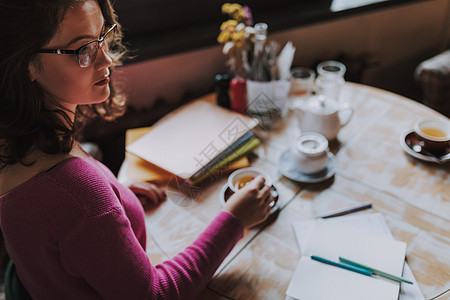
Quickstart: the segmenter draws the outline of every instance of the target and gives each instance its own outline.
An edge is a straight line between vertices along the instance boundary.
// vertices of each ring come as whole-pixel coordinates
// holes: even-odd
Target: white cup
[[[255,178],[260,175],[265,178],[265,185],[272,186],[272,180],[270,176],[264,171],[260,169],[252,167],[244,168],[234,171],[228,178],[228,185],[230,189],[234,192],[236,192],[250,182]]]
[[[313,174],[322,171],[326,166],[328,159],[328,141],[323,135],[316,133],[311,132],[307,132],[300,135],[298,139],[291,149],[292,162],[299,171],[305,174]]]
[[[427,151],[431,152],[436,155],[442,155],[447,154],[450,147],[450,123],[446,120],[439,118],[425,118],[421,119],[415,124],[414,129],[417,134],[423,142],[423,146]]]

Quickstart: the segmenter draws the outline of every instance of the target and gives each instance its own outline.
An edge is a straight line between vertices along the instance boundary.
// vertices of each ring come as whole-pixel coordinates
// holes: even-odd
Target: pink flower
[[[247,17],[245,21],[245,24],[249,26],[252,26],[253,24],[253,20],[251,11],[249,7],[248,6],[244,6],[243,9],[244,12],[246,13]]]

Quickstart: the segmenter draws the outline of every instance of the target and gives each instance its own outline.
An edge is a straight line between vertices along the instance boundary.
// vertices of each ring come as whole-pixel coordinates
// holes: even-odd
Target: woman
[[[243,228],[252,226],[266,219],[270,210],[269,187],[265,186],[263,178],[258,178],[230,198],[224,210],[218,214],[194,243],[172,259],[156,266],[152,266],[145,252],[146,238],[143,207],[130,188],[121,185],[107,168],[83,152],[76,140],[77,129],[86,117],[97,116],[111,120],[122,111],[123,100],[110,83],[110,73],[120,60],[123,50],[120,42],[121,32],[109,0],[0,0],[0,154],[0,223],[7,251],[11,258],[10,270],[16,270],[17,278],[10,273],[8,279],[19,279],[32,299],[192,299],[202,291],[219,265],[243,234]],[[147,197],[148,201],[157,203],[166,197],[156,185],[135,185],[134,190]]]

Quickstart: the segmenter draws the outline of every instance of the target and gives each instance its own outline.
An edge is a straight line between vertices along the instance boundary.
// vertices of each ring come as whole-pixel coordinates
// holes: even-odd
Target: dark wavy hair
[[[75,114],[75,122],[70,121],[67,110],[62,107],[50,110],[48,104],[55,102],[49,94],[38,84],[30,80],[28,69],[30,63],[35,63],[39,68],[39,59],[36,52],[49,42],[57,31],[68,9],[74,4],[86,0],[0,0],[0,151],[0,170],[11,164],[20,163],[28,165],[33,163],[24,161],[25,156],[33,150],[38,150],[48,154],[69,153],[79,132],[86,119],[97,117],[106,120],[113,120],[125,112],[125,97],[116,90],[111,81],[110,86],[111,93],[109,99],[102,103],[89,105],[79,105]],[[115,66],[119,66],[126,50],[122,43],[122,32],[111,4],[109,0],[97,0],[101,9],[106,24],[118,24],[114,42],[109,51],[113,61],[110,69],[112,74]]]

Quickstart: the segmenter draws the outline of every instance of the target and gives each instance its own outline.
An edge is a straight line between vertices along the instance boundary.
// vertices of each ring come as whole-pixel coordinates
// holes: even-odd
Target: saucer
[[[226,202],[234,193],[229,187],[227,182],[222,188],[220,194],[220,201],[222,206],[224,206]],[[270,192],[274,198],[275,200],[270,204],[272,208],[271,207],[270,215],[279,209],[279,201],[278,203],[279,197],[279,192],[275,185],[272,185],[272,188]]]
[[[311,174],[307,174],[303,173],[296,169],[292,163],[290,149],[286,149],[282,154],[279,160],[279,169],[282,174],[286,177],[290,179],[298,182],[311,183],[315,183],[323,181],[330,178],[335,174],[334,157],[333,153],[328,153],[328,160],[326,166],[323,170],[316,173]]]
[[[404,151],[411,156],[420,160],[428,162],[437,163],[438,163],[434,158],[426,154],[413,151],[410,146],[410,142],[413,141],[417,142],[420,138],[415,132],[410,130],[403,134],[400,138],[400,143]],[[439,157],[442,159],[441,163],[445,163],[450,161],[450,149],[448,149],[448,153],[443,156]]]

